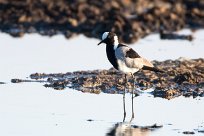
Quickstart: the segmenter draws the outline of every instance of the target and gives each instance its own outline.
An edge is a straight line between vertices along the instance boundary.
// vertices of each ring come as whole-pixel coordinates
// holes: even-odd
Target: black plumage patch
[[[113,45],[114,43],[114,36],[116,36],[116,34],[111,32],[110,31],[107,38],[103,40],[105,44],[106,43],[108,45]]]
[[[110,39],[112,39],[115,35],[116,37],[116,34],[112,32],[109,32],[108,37]]]
[[[141,58],[138,53],[136,53],[131,47],[126,53],[125,57],[134,58]]]
[[[109,61],[113,66],[114,68],[118,70],[118,65],[117,60],[115,54],[115,52],[113,46],[106,45],[106,49],[107,57]]]
[[[144,70],[148,70],[156,72],[164,73],[164,71],[154,67],[143,66],[142,69]]]

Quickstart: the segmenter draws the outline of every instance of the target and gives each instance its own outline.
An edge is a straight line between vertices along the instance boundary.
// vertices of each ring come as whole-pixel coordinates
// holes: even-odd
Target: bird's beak
[[[97,44],[100,45],[100,44],[105,42],[104,41],[103,39],[102,41]]]

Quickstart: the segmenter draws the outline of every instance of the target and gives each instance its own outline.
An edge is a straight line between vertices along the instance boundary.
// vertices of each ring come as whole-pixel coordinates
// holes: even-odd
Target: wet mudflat
[[[37,82],[42,83],[43,81],[45,87],[49,87],[53,88],[57,90],[62,90],[68,88],[72,88],[79,91],[99,94],[100,92],[114,94],[116,93],[121,94],[125,91],[130,93],[133,89],[136,95],[139,95],[139,91],[142,90],[144,91],[148,89],[154,89],[151,93],[153,96],[158,97],[169,99],[183,95],[183,96],[188,97],[193,96],[194,98],[198,96],[203,97],[204,95],[204,59],[201,58],[199,59],[186,60],[181,58],[180,60],[168,60],[161,62],[157,61],[153,61],[153,64],[160,69],[164,71],[164,73],[156,73],[148,71],[141,71],[135,74],[135,79],[130,76],[129,75],[127,84],[123,74],[118,72],[112,68],[108,70],[79,71],[65,73],[51,74],[39,73],[35,73],[30,75],[30,80],[16,79],[11,80],[12,83],[31,82]]]
[[[4,34],[0,35],[3,44],[0,44],[0,52],[1,72],[0,81],[6,84],[0,84],[0,119],[1,135],[65,135],[102,135],[113,135],[115,131],[122,132],[153,136],[173,135],[177,136],[191,134],[198,136],[203,136],[204,122],[203,97],[199,96],[193,98],[191,94],[188,98],[176,95],[172,95],[169,100],[158,97],[154,97],[153,93],[160,84],[171,83],[180,86],[192,88],[196,87],[202,89],[202,84],[203,52],[203,32],[195,33],[195,39],[192,43],[185,41],[159,41],[159,35],[152,35],[131,46],[143,56],[151,60],[156,60],[154,64],[158,67],[168,72],[164,74],[160,73],[150,73],[146,71],[140,72],[136,74],[135,85],[140,93],[138,97],[134,97],[134,107],[135,117],[133,121],[129,123],[131,115],[131,95],[127,92],[132,90],[132,80],[130,76],[125,101],[127,117],[123,123],[123,94],[124,88],[122,75],[113,69],[106,59],[105,46],[97,47],[98,40],[92,39],[88,39],[82,36],[72,39],[68,41],[61,36],[48,38],[37,35],[27,35],[20,39],[13,38]],[[96,88],[101,85],[101,81],[107,83],[107,89],[111,92],[95,91],[92,93],[81,93],[88,91],[83,89],[95,86]],[[109,88],[109,84],[106,80],[118,82],[117,89],[121,89],[120,93],[114,90],[117,88]],[[57,89],[60,89],[60,80],[66,83],[62,90],[56,90],[49,86],[55,84]],[[11,83],[11,78],[13,82],[27,81],[22,83]],[[100,81],[94,84],[93,80]],[[77,58],[76,52],[80,54]],[[177,59],[182,56],[186,58]],[[82,43],[86,45],[91,46],[82,46]],[[169,69],[173,65],[173,70]],[[75,88],[71,87],[75,83]],[[76,86],[80,83],[81,86]],[[185,46],[185,53],[183,50]],[[168,79],[162,79],[164,77]]]

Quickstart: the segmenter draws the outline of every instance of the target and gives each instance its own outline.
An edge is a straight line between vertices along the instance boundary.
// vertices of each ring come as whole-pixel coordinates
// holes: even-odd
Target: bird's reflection
[[[151,135],[149,134],[156,130],[163,127],[162,125],[152,124],[154,125],[148,126],[141,126],[131,125],[131,123],[130,122],[126,123],[122,122],[123,123],[117,123],[111,128],[107,134],[107,136],[146,136]]]
[[[134,117],[134,99],[136,95],[136,94],[133,93],[137,90],[135,90],[135,86],[134,86],[132,92],[131,103],[132,115],[130,121],[128,122],[124,121],[126,120],[126,102],[125,98],[126,92],[126,87],[124,87],[123,100],[123,118],[122,122],[118,123],[117,123],[111,128],[107,134],[107,136],[148,136],[151,132],[152,131],[156,129],[160,128],[163,126],[159,126],[155,124],[151,126],[140,126],[132,125],[131,122],[133,121]],[[126,75],[125,77],[126,83],[125,83],[126,85],[128,81]],[[133,84],[135,85],[135,80],[133,76]]]
[[[126,123],[122,122],[124,123],[119,123],[115,124],[113,128],[111,128],[109,132],[108,131],[107,136],[148,136],[151,130],[144,128],[135,127],[130,125],[130,123]]]

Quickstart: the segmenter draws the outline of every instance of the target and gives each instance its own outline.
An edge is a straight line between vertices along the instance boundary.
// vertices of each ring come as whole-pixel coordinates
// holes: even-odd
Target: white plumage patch
[[[106,39],[108,36],[109,32],[104,32],[102,36],[102,40]]]
[[[116,36],[114,36],[114,50],[116,50],[118,46],[119,42],[118,41],[118,37]]]
[[[126,65],[125,62],[119,59],[117,60],[118,64],[118,67],[119,71],[126,73],[132,73],[132,74],[138,71],[140,69],[138,68],[131,68]]]

